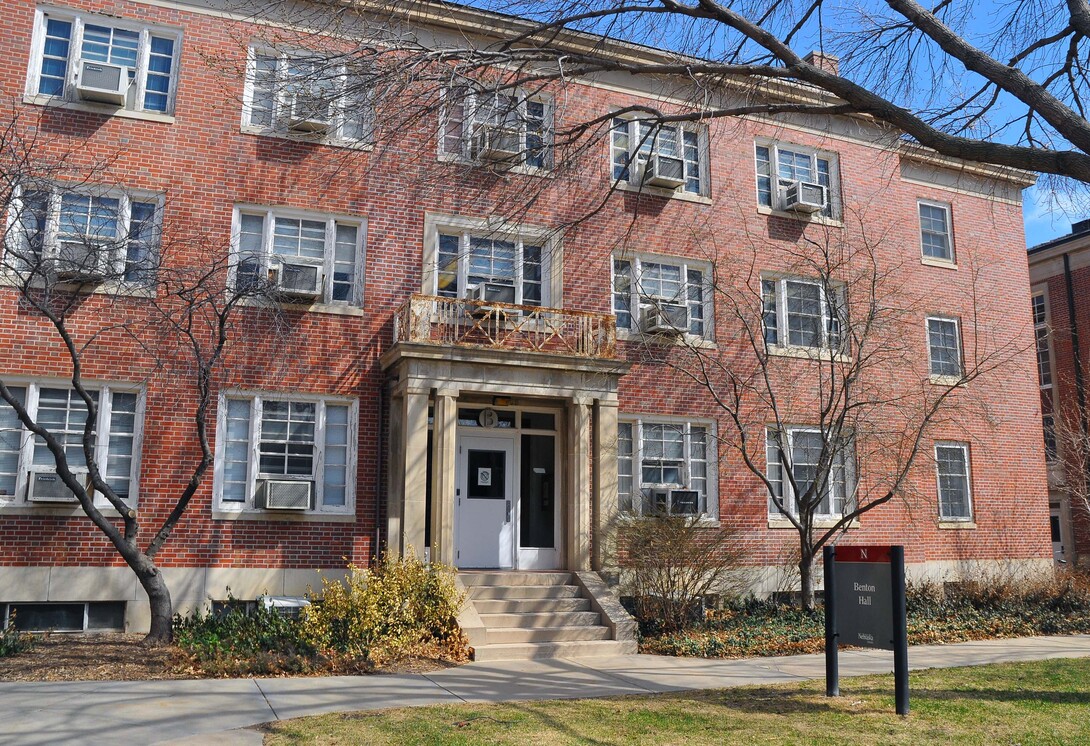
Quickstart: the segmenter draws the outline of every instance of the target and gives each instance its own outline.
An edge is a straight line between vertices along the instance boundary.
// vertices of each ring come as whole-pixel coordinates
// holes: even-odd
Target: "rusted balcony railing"
[[[394,341],[491,349],[519,350],[591,358],[613,358],[616,354],[616,318],[610,314],[485,301],[475,301],[417,294],[412,296],[399,308],[395,317]]]

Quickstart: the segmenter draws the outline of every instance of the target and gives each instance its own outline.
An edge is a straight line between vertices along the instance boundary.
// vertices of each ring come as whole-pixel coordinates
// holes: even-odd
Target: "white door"
[[[455,564],[462,568],[486,568],[509,569],[514,568],[515,550],[514,512],[515,508],[514,480],[515,472],[513,437],[475,436],[460,436],[455,501]]]

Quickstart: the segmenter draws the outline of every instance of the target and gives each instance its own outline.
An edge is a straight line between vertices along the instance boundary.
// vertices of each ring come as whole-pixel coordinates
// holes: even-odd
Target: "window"
[[[837,162],[835,155],[800,146],[771,143],[757,143],[755,148],[757,196],[759,204],[777,210],[784,209],[787,190],[795,182],[817,184],[824,188],[825,205],[820,212],[826,217],[839,218],[840,214]]]
[[[769,427],[766,431],[766,477],[773,487],[767,503],[769,514],[775,517],[783,514],[773,497],[779,498],[787,512],[798,518],[798,499],[803,496],[818,482],[810,499],[817,500],[813,515],[819,519],[837,519],[854,509],[854,465],[853,445],[848,441],[825,447],[825,435],[817,428],[788,426],[781,430]],[[823,454],[832,461],[827,474],[822,476],[820,465]]]
[[[710,424],[658,422],[638,420],[618,423],[618,489],[620,510],[635,515],[649,515],[657,513],[716,516],[718,507],[715,472],[715,453]]]
[[[762,279],[762,313],[765,343],[770,348],[804,348],[842,351],[845,341],[842,337],[842,331],[847,322],[847,312],[842,287],[829,287],[818,281],[779,277]]]
[[[1039,384],[1042,389],[1052,388],[1052,379],[1050,345],[1050,331],[1048,323],[1048,312],[1045,293],[1037,293],[1032,296],[1032,311],[1034,328]]]
[[[930,259],[935,259],[950,262],[954,262],[954,256],[949,206],[944,204],[921,201],[918,203],[923,257]]]
[[[146,27],[138,23],[49,9],[38,11],[32,46],[28,93],[71,101],[84,100],[108,104],[132,111],[169,114],[173,111],[181,44],[180,31]],[[85,72],[80,80],[82,62],[98,63],[107,67],[95,78]],[[112,76],[114,66],[120,69],[119,77]]]
[[[100,192],[53,188],[17,189],[11,203],[11,222],[4,262],[5,271],[18,273],[51,270],[63,276],[64,272],[87,279],[110,279],[136,283],[149,280],[158,260],[161,204],[158,198],[113,192]]]
[[[373,105],[367,92],[367,70],[355,70],[343,59],[332,59],[308,53],[291,54],[272,50],[250,48],[244,95],[243,123],[264,133],[288,134],[350,142],[370,142],[373,132]]]
[[[542,98],[527,96],[521,93],[475,92],[471,86],[455,86],[447,90],[439,141],[441,154],[477,161],[494,161],[512,165],[522,165],[534,169],[549,169],[552,165],[552,124],[553,114],[551,102]]]
[[[222,510],[244,510],[258,508],[257,496],[268,488],[268,482],[304,485],[309,493],[309,509],[316,512],[351,513],[355,482],[355,460],[358,416],[356,402],[312,397],[286,397],[267,395],[228,395],[221,397],[215,494]]]
[[[131,504],[135,504],[138,443],[141,434],[140,421],[142,417],[141,395],[138,391],[112,387],[98,387],[91,392],[98,406],[98,416],[93,428],[95,460],[100,472],[116,494]],[[88,415],[86,403],[75,391],[62,385],[42,384],[25,384],[11,387],[33,418],[57,437],[64,448],[70,469],[77,473],[87,469],[83,446],[83,434]],[[55,460],[42,439],[23,427],[13,408],[0,400],[0,503],[19,504],[29,500],[28,485],[34,473],[55,471]]]
[[[708,265],[677,260],[671,261],[636,256],[629,258],[613,258],[613,307],[619,329],[637,331],[644,327],[649,309],[665,310],[667,317],[676,322],[676,327],[695,336],[710,336],[711,326],[712,294],[709,287],[710,273]],[[676,309],[677,319],[670,315],[670,309]]]
[[[1044,440],[1046,460],[1050,462],[1056,461],[1058,456],[1057,443],[1057,439],[1055,423],[1055,418],[1053,414],[1042,414],[1042,420],[1043,436]]]
[[[948,521],[968,521],[972,519],[971,508],[970,469],[968,444],[955,442],[940,442],[935,445],[935,453],[937,472],[940,519]]]
[[[945,377],[960,378],[963,374],[959,329],[959,325],[956,319],[932,317],[927,319],[927,325],[929,349],[930,373],[931,377]]]
[[[708,191],[704,165],[706,148],[699,130],[679,126],[657,125],[653,122],[624,117],[615,117],[612,124],[611,147],[613,169],[612,177],[615,182],[639,183],[639,175],[643,174],[648,160],[653,154],[680,161],[679,179],[684,181],[680,188],[684,192],[699,195],[707,195]]]
[[[235,288],[242,288],[268,282],[272,291],[281,295],[286,301],[362,304],[362,274],[365,225],[361,220],[266,208],[236,207],[236,259],[234,265]]]
[[[437,265],[435,294],[442,297],[465,298],[469,289],[486,284],[488,291],[484,299],[501,302],[535,306],[549,305],[550,299],[547,259],[548,248],[544,242],[515,236],[505,237],[439,228],[437,240]]]

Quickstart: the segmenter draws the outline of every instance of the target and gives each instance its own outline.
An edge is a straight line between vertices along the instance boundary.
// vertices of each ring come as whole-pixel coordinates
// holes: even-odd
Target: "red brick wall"
[[[221,18],[116,0],[73,0],[72,7],[99,10],[185,29],[175,122],[168,124],[16,104],[25,125],[38,127],[54,154],[72,150],[76,160],[119,154],[110,181],[166,194],[165,234],[203,233],[211,239],[187,250],[225,252],[234,204],[281,205],[367,217],[364,315],[289,314],[290,341],[298,353],[284,360],[285,340],[251,337],[246,362],[231,368],[225,386],[359,396],[360,424],[355,524],[211,520],[211,479],[206,482],[160,559],[167,565],[306,567],[341,565],[345,556],[362,562],[371,550],[381,449],[379,356],[390,345],[392,312],[421,283],[423,222],[427,210],[479,218],[505,213],[512,200],[538,194],[518,220],[544,226],[561,226],[597,207],[609,185],[608,143],[551,179],[486,173],[434,159],[436,121],[426,118],[374,152],[356,152],[240,133],[242,81],[207,67],[203,58],[241,53],[237,42],[256,32]],[[934,469],[925,459],[913,473],[911,502],[890,504],[864,517],[852,541],[905,543],[909,560],[1048,557],[1047,504],[1027,293],[1020,206],[903,181],[897,159],[875,147],[747,122],[711,126],[711,204],[617,193],[593,217],[565,232],[564,306],[609,312],[610,252],[622,248],[710,260],[723,267],[752,246],[758,270],[784,270],[787,249],[799,234],[795,223],[757,213],[752,138],[760,134],[839,153],[846,226],[829,230],[848,241],[869,241],[885,266],[894,267],[898,291],[920,303],[916,337],[908,340],[918,364],[884,373],[891,386],[917,386],[928,375],[924,312],[979,318],[987,339],[965,338],[966,350],[1007,342],[1019,351],[1008,366],[972,383],[959,395],[975,413],[940,424],[929,439],[971,440],[976,531],[946,531],[938,529]],[[168,511],[194,451],[188,418],[192,404],[177,394],[178,382],[154,373],[152,363],[120,338],[89,360],[88,377],[149,381],[139,505],[145,526],[154,526]],[[118,564],[113,552],[85,519],[0,516],[0,562],[7,564]],[[763,490],[727,446],[720,446],[720,513],[753,541],[755,562],[778,563],[791,533],[768,530]],[[637,364],[621,383],[621,412],[722,417],[698,387],[683,384],[628,345],[626,352]],[[42,325],[19,309],[14,290],[0,290],[4,370],[12,374],[66,376],[63,352]],[[0,89],[7,100],[22,98],[34,4],[15,0],[4,5]],[[916,198],[951,202],[960,267],[955,271],[921,265]],[[557,93],[559,117],[572,121],[632,102],[634,97],[600,88],[575,87]],[[87,329],[102,319],[127,313],[140,302],[94,297],[85,304]],[[717,355],[744,356],[726,323],[719,323]],[[820,238],[826,229],[813,224],[803,235]],[[285,363],[266,368],[269,357]]]

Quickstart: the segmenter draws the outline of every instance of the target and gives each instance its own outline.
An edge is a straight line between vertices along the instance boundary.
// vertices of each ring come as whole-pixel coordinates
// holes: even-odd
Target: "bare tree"
[[[987,423],[990,415],[981,399],[963,394],[965,386],[1008,365],[1024,351],[1017,340],[996,340],[991,319],[978,317],[976,298],[965,299],[974,314],[929,330],[931,349],[921,363],[920,327],[925,301],[906,290],[905,269],[865,220],[856,215],[855,236],[848,238],[840,230],[805,234],[787,248],[752,236],[750,250],[729,258],[713,256],[713,276],[707,284],[719,314],[716,341],[721,349],[709,349],[688,327],[642,345],[642,358],[664,365],[710,395],[728,428],[718,438],[761,484],[769,502],[769,515],[794,529],[803,606],[814,609],[814,565],[822,547],[834,541],[863,515],[894,500],[910,510],[918,500],[912,472],[933,462],[930,447],[937,428],[955,423],[960,427],[973,418]],[[775,273],[762,272],[760,256],[769,251],[787,252],[789,260]],[[977,287],[977,272],[969,255],[961,256]],[[674,303],[690,301],[682,295]]]
[[[268,282],[228,282],[228,247],[175,228],[169,241],[162,236],[163,199],[135,197],[112,185],[112,159],[88,160],[81,152],[37,135],[37,130],[13,116],[0,133],[0,211],[5,217],[2,270],[9,292],[17,296],[23,331],[57,350],[72,383],[60,421],[29,405],[26,385],[0,374],[0,397],[16,413],[20,427],[12,434],[21,441],[23,428],[34,442],[35,464],[47,454],[59,478],[136,576],[150,601],[151,625],[146,644],[162,644],[172,640],[172,603],[157,558],[204,482],[215,457],[209,437],[217,391],[230,364],[228,349],[249,321],[268,325],[271,308],[241,308],[268,296]],[[135,364],[146,382],[158,378],[177,387],[179,406],[191,410],[191,436],[196,456],[186,468],[189,475],[169,504],[167,514],[149,527],[143,517],[142,504],[153,503],[161,510],[160,495],[144,495],[140,509],[129,503],[128,478],[103,472],[96,448],[109,434],[101,430],[100,413],[105,404],[92,380],[110,365],[121,343],[136,351]],[[125,411],[135,417],[135,394]]]

